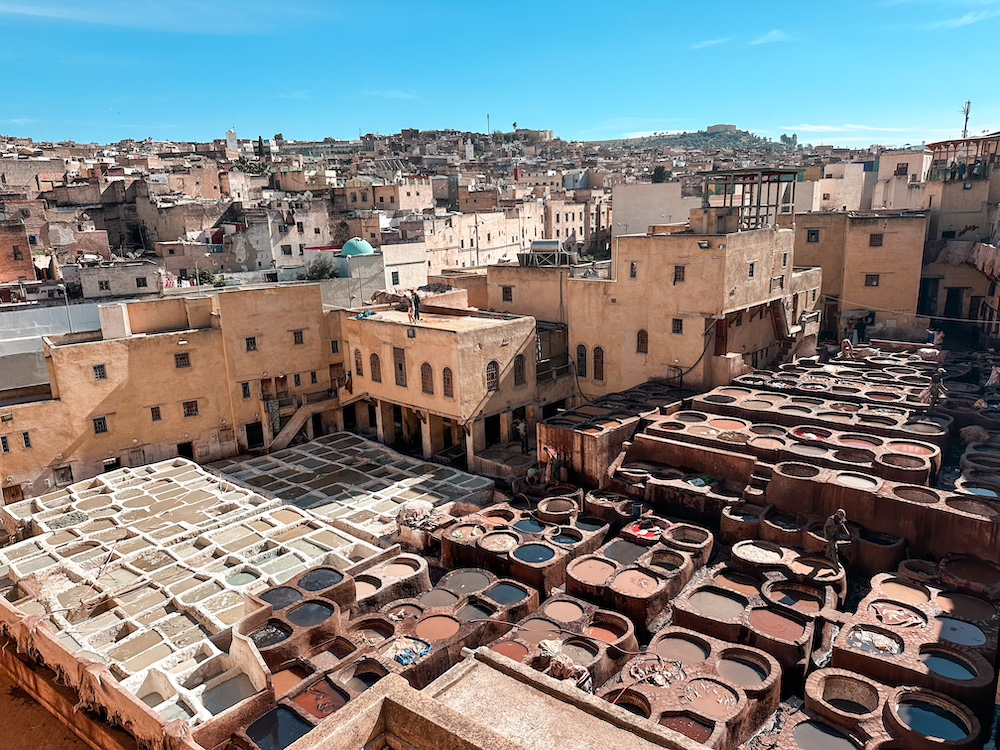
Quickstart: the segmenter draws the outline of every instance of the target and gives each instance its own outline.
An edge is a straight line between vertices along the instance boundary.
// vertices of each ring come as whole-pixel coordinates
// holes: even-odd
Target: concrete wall
[[[70,319],[72,323],[72,329],[77,332],[99,330],[98,303],[70,305],[67,312],[66,306],[55,306],[43,307],[35,305],[21,305],[3,309],[0,313],[0,356],[18,352],[42,350],[42,337],[61,334],[70,332]]]
[[[647,183],[617,184],[612,189],[612,203],[614,215],[611,233],[612,238],[625,233],[625,225],[629,226],[628,233],[645,232],[648,226],[672,222],[682,222],[687,220],[690,209],[701,207],[701,199],[697,197],[681,197],[682,186],[680,182],[666,182],[657,184]]]

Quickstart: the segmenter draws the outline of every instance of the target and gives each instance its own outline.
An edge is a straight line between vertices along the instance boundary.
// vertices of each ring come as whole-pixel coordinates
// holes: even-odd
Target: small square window
[[[293,331],[293,341],[294,345],[304,345],[304,335],[303,331]]]
[[[24,449],[31,449],[32,445],[30,436],[29,432],[26,431],[21,433],[22,441]]]
[[[184,417],[194,417],[199,415],[198,400],[188,401],[182,403]]]
[[[748,265],[748,279],[753,279],[755,275],[755,262],[749,262]]]
[[[297,222],[296,225],[297,231],[300,233],[304,233],[304,226],[303,222]]]
[[[683,334],[683,319],[675,318],[672,321],[672,333],[677,334]]]
[[[99,291],[110,291],[110,282],[107,280],[98,280],[98,287]]]
[[[317,384],[318,380],[317,378],[317,374],[315,371],[311,371],[313,372],[310,372],[310,380],[311,384]]]
[[[290,244],[280,245],[282,254],[286,256],[292,256],[292,247]]]
[[[293,375],[293,382],[295,387],[301,386],[301,375],[297,373]]]
[[[629,277],[633,279],[637,278],[637,269],[638,265],[637,262],[631,262],[630,264]]]
[[[108,426],[106,417],[102,416],[102,417],[93,418],[92,421],[94,433],[97,434],[108,433]]]
[[[394,286],[400,284],[400,277],[398,271],[391,271],[391,284]]]
[[[53,469],[53,477],[56,484],[61,485],[72,483],[73,479],[71,467],[66,466],[64,467],[58,467]]]
[[[107,380],[106,364],[98,364],[93,366],[93,376],[95,380]]]
[[[685,281],[685,265],[674,265],[674,284],[681,283]]]
[[[331,340],[330,345],[332,355],[333,354],[339,354],[339,340]]]
[[[151,421],[161,421],[162,418],[160,406],[154,406],[150,407]]]
[[[257,342],[256,337],[247,337],[245,340],[246,351],[249,352],[257,351]]]
[[[809,243],[815,243],[819,242],[820,230],[818,229],[806,229],[806,241]]]
[[[321,234],[321,231],[319,227],[315,227],[314,230],[314,234],[317,235]]]
[[[879,247],[883,246],[883,239],[884,235],[881,233],[874,233],[870,234],[869,241],[869,247]]]
[[[135,279],[137,289],[138,288],[148,288],[148,283],[146,277],[139,277]]]
[[[243,399],[251,399],[251,390],[249,382],[241,382],[241,394]]]
[[[789,253],[785,252],[782,255],[782,268],[787,267],[788,258],[788,254]]]
[[[190,358],[190,354],[187,352],[180,352],[174,354],[175,360],[175,368],[187,368],[191,366]]]
[[[865,274],[865,287],[879,287],[880,276],[879,274]]]
[[[512,302],[512,286],[502,286],[502,301],[507,302]]]
[[[7,436],[0,436],[0,452],[5,453],[10,453],[10,449],[9,442]]]

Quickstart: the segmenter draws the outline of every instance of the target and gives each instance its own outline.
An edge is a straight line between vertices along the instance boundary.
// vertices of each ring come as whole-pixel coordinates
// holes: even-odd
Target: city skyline
[[[1000,104],[987,98],[990,46],[979,43],[1000,25],[1000,0],[965,0],[943,3],[903,0],[797,8],[793,16],[782,3],[703,8],[668,8],[642,1],[608,16],[597,3],[539,8],[523,3],[508,4],[499,23],[492,10],[447,1],[426,5],[418,15],[405,3],[381,3],[378,16],[362,3],[323,4],[309,0],[284,4],[279,15],[266,3],[159,1],[132,7],[116,0],[81,6],[55,0],[23,3],[0,0],[0,19],[10,43],[0,57],[11,74],[33,82],[0,105],[0,132],[43,140],[112,142],[126,138],[200,141],[220,138],[232,126],[245,138],[282,132],[288,139],[355,138],[359,132],[391,133],[407,127],[485,132],[489,113],[491,129],[548,128],[566,140],[603,140],[653,132],[697,130],[722,121],[776,140],[783,133],[797,133],[799,141],[861,147],[874,143],[901,145],[941,140],[961,135],[963,101],[971,98],[970,136],[1000,127]],[[884,62],[887,50],[898,53],[895,65]],[[638,35],[651,27],[663,33]],[[587,42],[599,30],[602,41]]]

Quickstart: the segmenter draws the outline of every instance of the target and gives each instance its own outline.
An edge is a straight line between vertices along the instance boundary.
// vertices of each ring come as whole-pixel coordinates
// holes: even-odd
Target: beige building
[[[822,329],[827,338],[840,339],[850,329],[857,328],[860,338],[880,333],[897,336],[912,328],[917,336],[925,322],[917,322],[917,303],[927,218],[925,213],[903,212],[848,212],[809,212],[795,217],[795,255],[797,262],[822,267]]]
[[[873,191],[871,209],[920,210],[928,208],[926,189],[933,154],[929,149],[911,150],[907,149],[886,151],[879,155],[876,181]]]
[[[124,465],[136,466],[179,455],[207,462],[249,450],[282,446],[301,430],[310,436],[337,426],[334,380],[342,373],[338,320],[334,314],[323,312],[318,285],[294,285],[152,301],[111,304],[101,307],[101,331],[43,338],[49,388],[0,391],[0,460],[5,500],[44,493],[47,489]]]

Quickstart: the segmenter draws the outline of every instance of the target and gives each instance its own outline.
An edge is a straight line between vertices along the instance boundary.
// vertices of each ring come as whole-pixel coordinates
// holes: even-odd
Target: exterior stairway
[[[329,397],[325,392],[321,394],[308,394],[303,398],[303,402],[277,434],[267,447],[269,451],[280,450],[287,447],[293,439],[306,424],[307,420],[315,414],[337,407],[338,401],[335,397]]]

